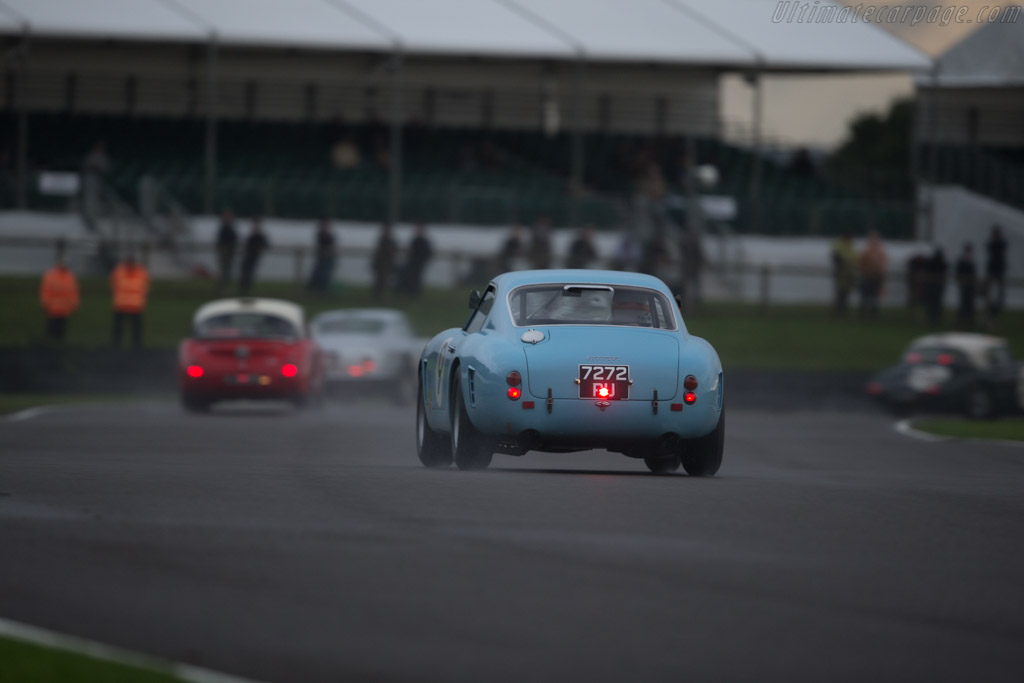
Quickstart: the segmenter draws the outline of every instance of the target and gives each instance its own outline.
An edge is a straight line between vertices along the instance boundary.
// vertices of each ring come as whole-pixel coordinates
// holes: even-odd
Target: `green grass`
[[[894,363],[909,340],[930,331],[919,318],[912,318],[903,310],[885,310],[879,320],[860,320],[856,315],[836,320],[825,306],[776,306],[765,310],[749,304],[712,304],[686,318],[690,331],[709,340],[717,348],[726,368],[748,368],[814,371],[831,370],[872,371]],[[460,326],[466,318],[468,288],[428,290],[417,301],[392,293],[375,300],[364,287],[345,286],[327,296],[316,296],[289,282],[258,283],[253,295],[286,298],[304,305],[310,315],[334,308],[377,306],[395,307],[407,311],[420,335],[428,337],[447,327]],[[191,316],[199,305],[218,296],[215,283],[193,279],[189,281],[155,281],[145,323],[145,344],[154,348],[173,348],[187,333]],[[37,302],[37,278],[7,277],[0,279],[0,347],[26,347],[44,344],[42,331],[45,320]],[[109,287],[103,278],[83,278],[83,306],[70,320],[67,344],[79,348],[96,348],[109,344],[111,319]],[[1024,350],[1024,312],[1015,311],[1004,314],[994,332],[1018,341],[1018,354]]]
[[[42,646],[0,636],[0,683],[173,683],[182,680],[165,672],[140,668],[124,664],[112,662],[62,650]]]
[[[25,393],[0,393],[0,415],[12,413],[34,407],[54,405],[95,403],[117,403],[134,402],[140,400],[175,400],[173,395],[104,394],[47,394]]]
[[[982,439],[998,439],[1020,441],[1024,441],[1024,418],[1010,418],[995,420],[977,420],[933,418],[914,421],[914,428],[923,431],[939,435],[959,438]]]

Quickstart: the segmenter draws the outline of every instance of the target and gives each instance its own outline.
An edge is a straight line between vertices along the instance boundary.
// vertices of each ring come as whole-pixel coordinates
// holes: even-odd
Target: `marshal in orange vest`
[[[111,274],[110,279],[113,295],[114,311],[122,313],[141,313],[145,310],[149,286],[149,275],[147,269],[142,265],[130,259],[118,265]]]
[[[44,273],[40,289],[40,303],[49,318],[66,318],[79,307],[80,301],[79,288],[74,274],[63,263],[59,263]]]

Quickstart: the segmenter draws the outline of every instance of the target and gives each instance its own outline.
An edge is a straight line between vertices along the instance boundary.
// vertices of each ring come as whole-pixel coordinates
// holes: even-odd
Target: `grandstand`
[[[918,117],[921,123],[917,143],[918,172],[922,180],[932,183],[959,185],[1024,210],[1024,99],[1024,8],[1010,6],[1000,19],[979,29],[939,57],[931,74],[918,76]]]
[[[211,213],[230,205],[237,213],[377,221],[385,218],[498,226],[548,215],[558,225],[629,226],[636,194],[687,195],[695,164],[714,163],[722,180],[713,191],[738,202],[737,230],[819,234],[876,227],[895,237],[912,234],[913,210],[906,197],[873,197],[822,176],[807,177],[767,158],[756,129],[747,148],[722,142],[717,85],[722,73],[743,72],[757,89],[758,74],[928,69],[929,59],[875,27],[865,23],[773,24],[771,0],[559,0],[248,0],[245,4],[223,0],[0,0],[0,30],[5,36],[7,77],[0,86],[7,164],[2,196],[6,205],[45,209],[66,207],[68,200],[40,193],[38,173],[78,170],[86,153],[97,140],[105,140],[112,163],[107,180],[113,192],[133,204],[142,178],[150,177],[191,213]],[[357,163],[338,161],[339,143],[355,149]]]

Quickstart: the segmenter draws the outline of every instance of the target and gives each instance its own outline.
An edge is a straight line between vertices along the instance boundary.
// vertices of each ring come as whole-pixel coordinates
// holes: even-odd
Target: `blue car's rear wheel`
[[[493,455],[494,443],[484,435],[480,434],[472,424],[466,410],[460,382],[456,379],[453,385],[451,411],[451,455],[457,467],[462,470],[481,470],[487,468],[491,462]]]
[[[723,405],[718,423],[715,429],[705,436],[685,442],[682,447],[681,462],[684,469],[690,476],[712,476],[716,474],[721,465],[724,449],[725,425],[725,408]]]
[[[644,461],[646,465],[651,472],[660,474],[673,472],[679,469],[681,462],[680,456],[677,454],[665,456],[645,456]]]
[[[422,385],[420,385],[417,401],[416,430],[417,448],[418,457],[423,465],[430,468],[446,467],[451,465],[452,461],[451,449],[447,437],[432,430],[427,422],[423,396]]]

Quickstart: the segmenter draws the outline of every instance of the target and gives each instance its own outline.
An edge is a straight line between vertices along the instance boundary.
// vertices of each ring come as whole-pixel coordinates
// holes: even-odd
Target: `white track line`
[[[952,437],[941,436],[921,431],[913,428],[910,419],[904,419],[896,422],[893,427],[896,432],[902,435],[919,440],[929,442],[940,442],[953,440]]]
[[[13,413],[5,417],[5,421],[12,422],[16,422],[28,420],[46,414],[54,412],[57,410],[56,406],[45,406],[32,407]]]
[[[1024,448],[1024,442],[1005,439],[973,438],[963,438],[944,436],[929,433],[914,429],[910,419],[904,419],[897,422],[893,425],[894,430],[902,435],[912,438],[928,442],[962,441],[991,444],[996,444],[1020,448]]]
[[[186,664],[170,662],[148,655],[107,645],[97,642],[13,621],[0,618],[0,635],[42,646],[68,651],[90,657],[144,669],[166,672],[188,683],[258,683],[255,681]]]

